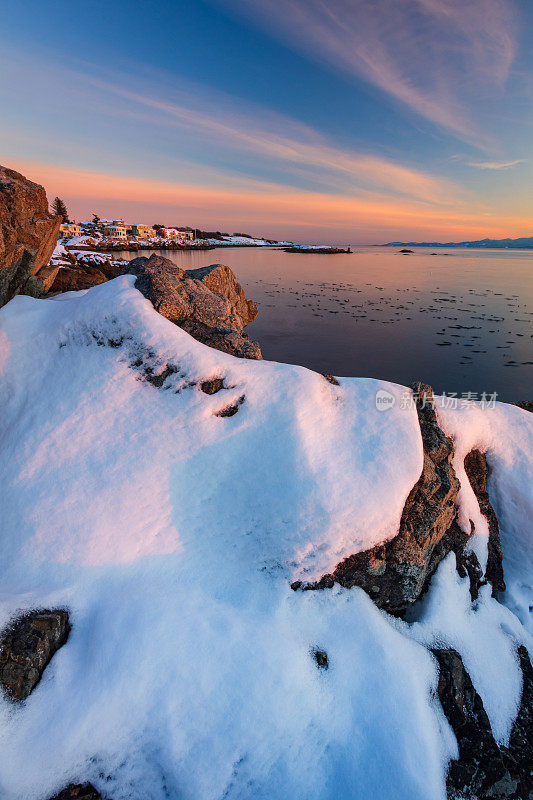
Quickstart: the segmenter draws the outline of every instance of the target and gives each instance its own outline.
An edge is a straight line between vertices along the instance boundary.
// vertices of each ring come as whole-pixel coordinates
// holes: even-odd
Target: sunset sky
[[[402,240],[447,240],[533,235],[533,3],[528,0],[275,0],[190,0],[186,2],[37,2],[11,3],[1,0],[0,162],[45,185],[50,200],[57,194],[65,199],[72,218],[86,219],[92,212],[139,222],[184,225],[312,242],[355,244]]]

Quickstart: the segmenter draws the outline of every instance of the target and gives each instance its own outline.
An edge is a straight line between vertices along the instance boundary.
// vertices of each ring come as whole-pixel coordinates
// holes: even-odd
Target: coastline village
[[[59,237],[46,272],[45,284],[41,289],[51,293],[82,290],[106,281],[119,275],[130,259],[128,253],[164,250],[209,250],[222,247],[238,247],[291,246],[291,242],[279,242],[262,238],[255,238],[249,235],[202,231],[188,227],[170,227],[127,222],[122,219],[106,219],[94,214],[91,220],[84,220],[80,222],[70,221],[66,207],[60,199],[54,200],[54,213],[63,220],[59,227]]]
[[[297,245],[291,242],[256,237],[243,233],[222,233],[218,231],[203,231],[189,227],[169,227],[158,224],[150,225],[118,219],[101,218],[94,213],[92,219],[79,222],[71,221],[66,206],[60,198],[56,197],[53,206],[55,216],[61,217],[58,240],[47,268],[45,281],[39,292],[62,292],[86,289],[115,277],[125,268],[131,258],[126,253],[168,250],[207,250],[230,247],[261,247],[282,248],[285,252],[338,253],[351,253],[350,248],[346,249],[316,245]]]
[[[198,236],[199,232],[188,228],[177,228],[158,225],[153,227],[145,224],[137,223],[127,223],[120,219],[101,219],[95,215],[91,221],[85,220],[78,223],[65,221],[60,225],[60,236],[65,240],[77,239],[84,237],[95,240],[101,245],[110,244],[121,249],[131,244],[152,244],[152,240],[156,239],[160,242],[172,242],[184,244],[194,241],[202,244],[206,241]]]

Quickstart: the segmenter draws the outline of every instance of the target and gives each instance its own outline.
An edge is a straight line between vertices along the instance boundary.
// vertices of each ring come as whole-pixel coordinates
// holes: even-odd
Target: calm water
[[[289,254],[276,250],[227,248],[211,251],[168,251],[165,255],[183,268],[190,269],[218,262],[231,266],[249,297],[260,302],[259,318],[246,329],[260,343],[264,358],[304,365],[315,370],[342,376],[368,376],[405,384],[421,378],[440,392],[495,393],[503,400],[533,399],[533,251],[438,250],[438,255],[430,255],[431,250],[417,249],[413,255],[402,255],[394,248],[360,248],[352,255]],[[131,258],[131,252],[121,256]]]

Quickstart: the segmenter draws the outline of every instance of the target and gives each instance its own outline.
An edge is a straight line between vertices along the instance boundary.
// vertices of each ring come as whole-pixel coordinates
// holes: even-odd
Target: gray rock
[[[41,610],[26,614],[13,621],[0,637],[0,683],[7,697],[14,701],[23,701],[28,697],[40,680],[46,667],[55,653],[67,640],[70,628],[68,612],[64,610]]]
[[[257,303],[246,299],[244,292],[231,270],[224,265],[216,264],[201,269],[188,271],[182,270],[170,260],[154,254],[150,258],[140,257],[131,261],[122,270],[122,274],[132,274],[136,276],[135,286],[152,304],[157,311],[203,343],[227,353],[243,358],[260,359],[261,353],[258,343],[249,340],[242,329],[257,317],[258,309]]]

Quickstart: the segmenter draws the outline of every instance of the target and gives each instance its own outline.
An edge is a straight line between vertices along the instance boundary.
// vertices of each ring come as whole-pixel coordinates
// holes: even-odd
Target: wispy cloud
[[[469,166],[477,168],[484,170],[505,170],[513,167],[521,163],[525,163],[525,159],[518,159],[511,161],[498,161],[476,162],[467,162]]]
[[[336,147],[317,131],[284,116],[270,114],[263,109],[255,108],[253,114],[241,115],[232,109],[225,108],[223,103],[206,103],[203,108],[198,108],[198,94],[195,98],[196,106],[159,98],[153,93],[140,93],[115,83],[101,83],[87,76],[87,82],[92,82],[104,91],[133,102],[138,108],[150,110],[152,121],[191,130],[197,138],[206,138],[238,151],[246,151],[293,167],[306,166],[308,177],[313,175],[323,182],[339,186],[339,178],[343,179],[345,189],[353,191],[358,188],[393,192],[398,195],[412,197],[441,205],[460,202],[462,191],[452,181],[379,156]],[[152,112],[157,112],[160,116],[156,119]]]
[[[433,238],[440,236],[467,238],[480,238],[486,235],[523,235],[528,223],[526,218],[506,217],[477,208],[465,210],[435,208],[418,201],[407,201],[387,197],[361,198],[307,191],[276,184],[253,182],[237,187],[217,187],[131,177],[110,173],[94,172],[52,164],[14,160],[10,165],[45,185],[50,196],[57,194],[65,198],[72,213],[79,216],[96,210],[107,216],[139,217],[150,223],[156,221],[193,225],[232,231],[248,226],[252,232],[272,236],[299,237],[308,241],[365,242],[402,237],[408,232],[410,238]]]
[[[274,112],[268,108],[182,81],[177,89],[169,76],[153,73],[145,74],[141,69],[129,75],[88,63],[59,68],[53,61],[40,57],[37,64],[31,57],[10,54],[10,61],[15,64],[13,93],[17,100],[31,107],[41,100],[42,87],[53,86],[59,79],[66,88],[60,97],[47,99],[47,112],[55,113],[53,103],[67,105],[70,113],[56,120],[61,134],[81,147],[79,134],[74,138],[68,136],[68,128],[78,117],[87,119],[87,128],[106,126],[106,147],[113,147],[119,160],[124,149],[123,140],[141,136],[142,129],[149,133],[149,148],[143,147],[135,166],[146,165],[162,151],[168,164],[176,163],[176,170],[188,159],[188,171],[193,172],[194,153],[202,153],[197,169],[199,175],[205,174],[211,164],[217,168],[217,182],[230,172],[256,178],[265,174],[282,175],[287,184],[309,186],[321,190],[368,197],[375,193],[415,199],[440,206],[463,205],[468,194],[452,180],[384,155],[339,146],[320,131],[291,117]]]
[[[352,74],[365,79],[421,115],[467,140],[480,142],[480,134],[468,112],[469,102],[480,90],[493,91],[505,83],[516,52],[516,14],[512,0],[357,0],[228,0],[234,8],[256,19],[290,45],[303,50],[312,57],[324,60]]]

